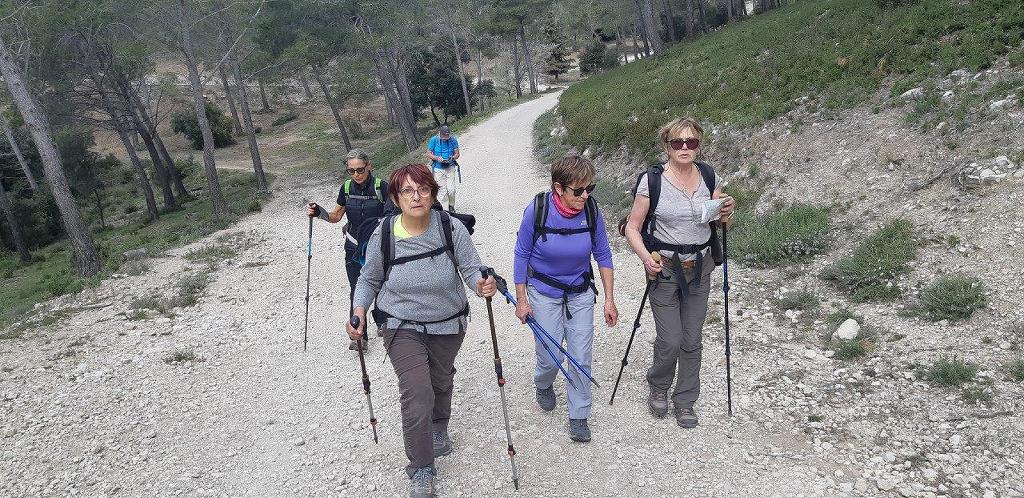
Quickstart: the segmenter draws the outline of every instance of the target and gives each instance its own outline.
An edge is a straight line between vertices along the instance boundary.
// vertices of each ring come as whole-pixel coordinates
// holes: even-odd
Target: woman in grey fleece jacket
[[[459,222],[450,218],[452,247],[448,248],[442,221],[447,214],[431,209],[439,187],[426,165],[409,165],[392,172],[389,183],[389,194],[402,211],[400,215],[384,218],[368,243],[365,263],[355,289],[354,314],[359,317],[360,327],[347,326],[349,337],[356,341],[364,334],[367,308],[376,301],[374,317],[383,328],[385,348],[398,378],[405,449],[410,462],[407,468],[413,498],[433,496],[434,458],[449,454],[453,449],[446,429],[451,410],[455,359],[466,333],[469,305],[464,285],[484,297],[492,297],[496,291],[493,278],[481,279],[480,259],[466,228]],[[386,225],[391,229],[391,262],[387,271],[381,247],[382,228]]]

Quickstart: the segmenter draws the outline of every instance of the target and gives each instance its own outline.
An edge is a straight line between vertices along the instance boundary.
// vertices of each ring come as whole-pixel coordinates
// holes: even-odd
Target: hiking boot
[[[668,411],[667,392],[663,391],[651,387],[648,402],[649,409],[652,415],[653,415],[657,418],[662,418],[666,416]]]
[[[678,425],[682,428],[690,429],[695,428],[698,424],[698,419],[693,408],[694,407],[683,407],[673,402],[673,411]]]
[[[410,485],[409,489],[411,498],[435,498],[434,483],[434,475],[431,467],[422,467],[415,470],[410,480]]]
[[[591,433],[587,419],[574,419],[570,418],[568,430],[570,439],[577,442],[589,442],[591,439]]]
[[[433,453],[435,458],[451,454],[453,450],[452,442],[448,434],[447,428],[439,428],[441,429],[432,431]]]
[[[356,351],[357,349],[361,349],[364,352],[368,351],[367,342],[364,338],[357,341],[355,340],[350,341],[349,350]]]
[[[556,405],[556,396],[552,386],[546,389],[536,388],[536,396],[537,402],[541,409],[547,412],[552,411]]]

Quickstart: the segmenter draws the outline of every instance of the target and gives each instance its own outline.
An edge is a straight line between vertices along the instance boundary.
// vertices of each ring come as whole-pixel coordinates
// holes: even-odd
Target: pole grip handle
[[[357,316],[353,315],[350,319],[350,323],[353,327],[354,328],[358,329],[358,328],[360,324],[360,318]]]

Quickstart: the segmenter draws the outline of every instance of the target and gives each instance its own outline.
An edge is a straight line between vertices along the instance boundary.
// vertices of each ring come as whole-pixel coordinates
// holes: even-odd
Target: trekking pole
[[[723,283],[725,323],[725,345],[727,380],[727,407],[729,417],[733,416],[731,393],[731,358],[730,335],[729,306],[728,262],[727,241],[727,223],[721,223],[722,231],[723,267]]]
[[[310,284],[310,273],[312,253],[312,240],[313,218],[311,215],[309,218],[308,240],[307,249],[307,282],[305,298],[305,321],[303,339],[303,349],[305,352],[307,348],[308,328],[309,304]]]
[[[537,342],[541,344],[550,356],[553,362],[563,374],[570,386],[577,390],[579,389],[574,381],[562,364],[537,330],[530,324],[530,328]],[[497,288],[500,293],[505,297],[506,301],[516,307],[516,301],[508,290],[506,280],[495,273],[493,269],[489,269],[489,274],[495,278]]]
[[[656,280],[656,276],[647,276],[648,280],[640,304],[630,337],[620,366],[620,370],[617,377],[609,403],[611,405],[613,405],[617,391],[624,369],[628,364],[628,356],[637,331],[640,325],[640,319],[647,299],[650,291]],[[652,257],[660,262],[660,253],[652,252]]]
[[[486,297],[486,303],[488,312],[494,357],[494,369],[496,374],[501,400],[503,412],[505,429],[507,440],[507,452],[509,456],[512,470],[512,477],[515,490],[519,489],[517,468],[515,461],[515,456],[516,452],[513,445],[508,414],[506,398],[504,390],[505,380],[503,376],[502,363],[499,353],[491,297]],[[481,275],[486,279],[488,275],[492,270],[486,267],[481,267]]]
[[[367,372],[363,350],[361,347],[357,349],[362,376],[363,389],[365,394],[369,411],[369,419],[373,434],[374,442],[379,444],[377,432],[376,428],[377,420],[374,415],[372,403],[370,394],[371,390],[371,384]],[[360,320],[358,316],[352,316],[350,320],[351,325],[358,330],[360,324]]]
[[[553,345],[580,371],[597,387],[601,386],[582,366],[570,353],[541,326],[532,315],[527,315],[527,323],[534,332],[535,336],[540,334],[547,338],[549,342]],[[504,291],[502,291],[506,298],[513,306],[518,304],[507,288],[507,284],[504,280],[492,272],[497,282],[499,278],[504,285]],[[571,381],[567,373],[565,377]],[[541,343],[547,348],[547,344]],[[499,290],[503,287],[499,286]],[[560,362],[555,362],[560,365]]]

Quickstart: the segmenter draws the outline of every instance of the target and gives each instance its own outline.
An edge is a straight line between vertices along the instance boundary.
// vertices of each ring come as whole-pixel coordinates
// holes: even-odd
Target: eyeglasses
[[[596,184],[591,184],[585,187],[576,188],[569,186],[563,186],[563,188],[572,192],[576,197],[580,197],[585,192],[589,194],[593,193],[596,188]]]
[[[358,174],[364,174],[367,169],[367,167],[363,166],[365,167],[353,168],[347,168],[346,170],[348,173],[353,175]]]
[[[668,142],[669,146],[674,150],[678,151],[683,150],[684,146],[689,150],[694,150],[698,148],[700,143],[700,140],[696,138],[691,138],[687,139],[673,139]]]
[[[406,199],[410,199],[414,198],[415,194],[419,194],[420,197],[426,197],[431,194],[431,188],[427,186],[421,186],[414,188],[408,187],[404,188],[399,191],[400,196]]]

